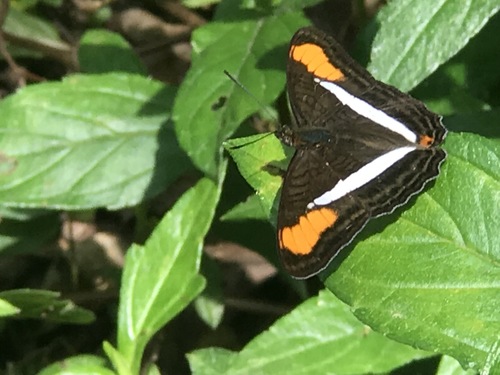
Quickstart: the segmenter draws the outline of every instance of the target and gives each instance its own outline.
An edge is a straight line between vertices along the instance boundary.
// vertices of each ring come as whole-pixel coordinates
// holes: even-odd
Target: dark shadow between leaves
[[[264,53],[257,62],[256,67],[260,70],[265,70],[282,71],[285,69],[287,58],[288,44],[282,44],[271,49]]]
[[[445,119],[445,124],[451,131],[462,131],[476,133],[481,135],[497,137],[497,133],[492,127],[486,126],[473,118],[484,110],[486,104],[492,107],[498,107],[498,92],[500,85],[500,73],[498,69],[498,60],[500,56],[500,50],[496,47],[500,41],[500,13],[492,17],[480,32],[472,38],[464,48],[412,90],[412,95],[425,101],[446,101],[445,107],[448,113],[455,113],[448,125],[449,119]],[[477,124],[478,129],[472,128],[476,126],[471,122],[467,123],[459,120],[460,124],[454,125],[455,118],[461,117],[460,113],[464,113]]]
[[[445,117],[443,121],[448,130],[455,132],[463,132],[476,134],[488,138],[500,138],[500,112],[499,108],[494,110],[486,111],[480,111],[472,113],[463,113]]]
[[[349,50],[352,57],[364,67],[366,67],[370,61],[372,47],[376,35],[380,29],[380,25],[376,18],[373,18],[361,32],[357,36],[352,48]]]
[[[259,20],[265,17],[269,17],[271,13],[272,7],[261,7],[257,9],[244,8],[241,2],[233,1],[224,1],[219,4],[217,8],[214,20],[220,22],[233,22],[253,20]]]
[[[3,256],[11,255],[12,256],[17,255],[35,253],[44,245],[50,241],[55,241],[60,229],[60,218],[57,212],[42,210],[35,210],[26,210],[32,217],[26,220],[21,220],[14,218],[10,218],[2,217],[0,224],[0,254]],[[22,210],[19,208],[18,212],[22,215]]]

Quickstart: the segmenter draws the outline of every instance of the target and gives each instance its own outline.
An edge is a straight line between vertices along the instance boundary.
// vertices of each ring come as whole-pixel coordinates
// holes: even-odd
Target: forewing
[[[334,83],[353,96],[384,112],[389,116],[400,122],[417,135],[415,142],[427,147],[441,144],[447,132],[441,123],[440,116],[429,111],[424,104],[391,86],[385,84],[376,80],[362,67],[355,60],[350,57],[335,39],[314,28],[308,27],[299,30],[292,39],[290,46],[287,73],[288,93],[297,126],[328,126],[322,121],[322,116],[346,116],[353,120],[360,116],[354,110],[343,105],[338,98],[315,82],[315,78]]]

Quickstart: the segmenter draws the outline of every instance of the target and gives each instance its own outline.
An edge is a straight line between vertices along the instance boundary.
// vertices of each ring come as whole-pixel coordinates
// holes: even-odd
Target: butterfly
[[[279,206],[277,226],[277,239],[280,258],[286,271],[295,278],[308,278],[325,269],[334,257],[360,232],[370,219],[392,212],[422,190],[427,182],[437,177],[447,153],[439,147],[447,133],[440,116],[428,110],[424,104],[393,87],[376,80],[361,66],[349,56],[335,39],[312,26],[297,30],[290,43],[287,66],[287,91],[293,118],[293,125],[282,127],[276,134],[285,145],[294,147],[295,151],[284,178]]]

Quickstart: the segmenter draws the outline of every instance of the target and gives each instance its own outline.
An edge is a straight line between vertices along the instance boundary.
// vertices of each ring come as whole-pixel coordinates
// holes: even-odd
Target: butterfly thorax
[[[276,132],[276,136],[285,144],[296,149],[305,149],[316,148],[322,145],[329,144],[332,140],[332,134],[327,129],[323,128],[293,129],[285,124]]]

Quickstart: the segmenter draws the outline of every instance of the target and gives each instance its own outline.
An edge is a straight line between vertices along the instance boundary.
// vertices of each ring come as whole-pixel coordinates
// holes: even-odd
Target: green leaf
[[[500,374],[500,339],[496,339],[498,340],[489,348],[488,356],[487,356],[485,364],[481,370],[481,374]]]
[[[250,92],[264,105],[274,101],[283,90],[285,79],[286,49],[293,32],[299,27],[307,23],[301,14],[296,12],[288,12],[277,16],[240,21],[213,22],[197,29],[193,35],[193,57],[192,66],[181,86],[176,98],[173,112],[176,132],[181,146],[188,154],[199,169],[211,176],[215,176],[221,157],[221,144],[235,131],[242,121],[262,106],[254,100],[244,91],[223,75],[223,70],[229,71]],[[226,102],[221,108],[216,104]]]
[[[145,375],[162,375],[160,372],[159,368],[153,363],[148,363],[147,366],[145,373]]]
[[[2,217],[0,221],[0,254],[4,255],[9,254],[29,253],[40,249],[47,242],[56,238],[60,230],[60,219],[58,214],[53,212],[45,212],[44,214],[35,216],[27,220],[11,219]]]
[[[105,341],[103,344],[103,348],[106,354],[112,363],[114,367],[119,375],[131,375],[133,374],[129,367],[129,360],[131,359],[126,359],[121,353],[108,342]]]
[[[127,41],[119,34],[104,30],[90,30],[85,33],[81,39],[78,52],[81,71],[92,73],[106,73],[116,71],[121,71],[143,75],[147,75],[146,69]]]
[[[217,358],[217,362],[225,364],[226,368],[219,372],[225,374],[301,374],[314,373],[357,374],[386,372],[413,360],[431,355],[388,339],[359,322],[352,314],[348,307],[327,291],[322,291],[318,297],[311,298],[275,323],[271,328],[254,339],[240,353],[216,352],[214,355],[230,357],[223,359]],[[188,356],[191,368],[194,374],[206,374],[211,372],[204,369],[213,359],[214,351],[198,350]]]
[[[128,251],[122,280],[120,299],[118,329],[118,349],[128,362],[132,373],[137,373],[144,348],[151,337],[198,295],[204,286],[205,280],[198,272],[204,237],[211,223],[220,194],[220,186],[206,178],[204,178],[180,198],[172,209],[164,217],[144,246],[133,245]]]
[[[45,47],[45,49],[62,51],[67,53],[71,53],[71,46],[63,41],[62,41],[53,25],[40,18],[34,16],[11,7],[6,17],[5,22],[2,26],[2,31],[9,36],[13,37],[17,40]]]
[[[86,375],[90,374],[101,375],[112,375],[116,373],[105,367],[106,361],[101,357],[90,355],[79,355],[72,357],[68,357],[45,368],[38,373],[38,375]]]
[[[7,301],[0,299],[0,317],[5,317],[19,314],[22,310]]]
[[[104,75],[78,75],[70,77],[59,83],[46,83],[27,87],[0,103],[0,204],[16,207],[43,207],[79,209],[103,206],[117,208],[133,205],[158,193],[190,165],[184,154],[178,147],[169,122],[169,110],[175,93],[174,89],[143,77],[126,74],[108,74]]]
[[[223,301],[206,294],[202,294],[196,298],[195,303],[194,301],[196,311],[200,317],[207,325],[213,329],[218,327],[223,317],[224,310],[224,306]]]
[[[447,356],[443,356],[439,365],[436,375],[474,375],[476,371],[470,370],[464,370],[460,365],[454,358]]]
[[[26,221],[34,219],[38,217],[45,216],[55,213],[51,210],[35,209],[23,209],[11,208],[3,206],[0,206],[0,219],[2,220],[7,219],[11,219],[21,221]]]
[[[62,323],[85,324],[92,322],[95,318],[94,314],[90,311],[74,305],[70,300],[60,299],[60,293],[45,290],[23,289],[17,289],[0,292],[0,299],[19,309],[19,313],[15,315],[18,318],[43,319],[49,321]]]
[[[497,211],[500,204],[500,143],[470,134],[449,134],[446,143],[448,158],[434,187],[425,194],[420,195],[413,206],[402,213],[398,220],[384,228],[382,232],[358,242],[355,248],[325,283],[334,293],[351,306],[356,316],[375,329],[400,341],[424,349],[437,351],[454,356],[465,366],[480,369],[485,363],[489,350],[498,339],[500,328],[500,247],[500,218]],[[377,222],[370,226],[375,229]]]
[[[221,221],[234,221],[251,219],[264,220],[269,219],[269,218],[262,206],[260,198],[255,194],[248,197],[245,201],[238,204],[229,210],[223,215],[220,218]]]
[[[194,307],[200,319],[213,329],[217,328],[222,320],[225,308],[223,297],[221,272],[218,266],[214,260],[208,257],[204,257],[201,269],[203,276],[207,279],[207,284],[204,290],[194,301]]]
[[[185,6],[190,8],[194,8],[205,7],[214,4],[218,3],[222,0],[182,0],[181,3]]]
[[[270,213],[271,221],[276,217],[277,209],[276,194],[282,183],[282,175],[288,165],[287,154],[280,141],[272,134],[263,134],[248,137],[229,140],[225,142],[224,146],[236,163],[240,172],[247,181],[256,191],[265,212]]]
[[[232,351],[220,348],[207,348],[197,350],[191,353],[187,354],[192,374],[195,375],[219,375],[227,373],[228,370],[237,357],[236,353],[232,352]]]
[[[473,37],[500,8],[499,0],[469,1],[443,0],[423,0],[416,2],[412,0],[391,1],[377,16],[380,27],[374,40],[369,69],[377,79],[397,87],[403,91],[409,91],[467,44],[469,40]]]

